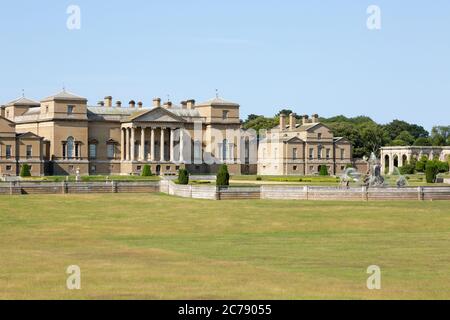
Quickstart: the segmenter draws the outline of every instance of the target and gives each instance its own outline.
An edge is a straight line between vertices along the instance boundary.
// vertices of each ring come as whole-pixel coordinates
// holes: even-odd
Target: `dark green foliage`
[[[189,183],[189,174],[188,170],[184,169],[180,169],[178,173],[178,184],[183,185],[188,185]]]
[[[145,177],[152,176],[151,168],[150,165],[144,165],[143,169],[142,170],[141,176]]]
[[[417,161],[416,166],[416,171],[419,172],[425,172],[426,165],[428,161],[428,157],[427,156],[423,156]]]
[[[432,146],[432,142],[431,142],[430,138],[427,138],[421,137],[417,139],[416,139],[414,143],[414,146]]]
[[[438,169],[440,173],[445,173],[449,172],[449,164],[448,162],[438,161],[437,162]]]
[[[30,166],[27,164],[23,164],[21,168],[20,175],[20,177],[31,177],[31,173]]]
[[[426,173],[426,179],[427,183],[435,183],[438,172],[439,174],[439,169],[438,164],[434,161],[428,161],[426,164],[425,175]]]
[[[322,165],[321,164],[320,169],[319,175],[322,176],[327,176],[329,175],[327,166],[326,165]]]
[[[416,168],[414,164],[407,164],[402,167],[399,168],[400,174],[404,175],[409,174],[414,174]]]
[[[217,176],[217,178],[216,182],[217,186],[229,186],[230,175],[229,174],[227,164],[226,166],[225,164],[220,166]]]

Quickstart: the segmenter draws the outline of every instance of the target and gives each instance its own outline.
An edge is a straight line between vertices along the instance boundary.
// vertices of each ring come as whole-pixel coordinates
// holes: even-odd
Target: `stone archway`
[[[397,154],[393,156],[393,167],[395,167],[390,169],[394,170],[394,168],[399,168],[400,160],[399,162],[399,157]],[[393,172],[392,170],[391,172]]]
[[[384,157],[384,174],[387,174],[391,172],[390,169],[390,157],[387,153]]]

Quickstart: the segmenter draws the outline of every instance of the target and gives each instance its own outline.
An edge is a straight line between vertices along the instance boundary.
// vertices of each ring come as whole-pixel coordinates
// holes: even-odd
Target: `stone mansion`
[[[23,96],[1,106],[0,125],[0,176],[13,176],[19,174],[21,165],[30,164],[32,176],[53,175],[74,175],[77,170],[83,175],[121,175],[140,174],[144,165],[149,164],[154,174],[175,174],[179,168],[187,168],[192,174],[214,174],[221,163],[227,163],[231,174],[307,175],[317,173],[320,165],[327,165],[331,174],[337,174],[353,161],[350,143],[343,138],[336,138],[326,126],[319,123],[317,114],[310,119],[305,115],[300,125],[296,121],[294,115],[290,115],[288,124],[285,116],[281,116],[280,125],[258,141],[256,134],[251,135],[242,128],[240,117],[240,105],[217,97],[211,100],[198,104],[193,100],[182,101],[179,106],[170,102],[162,103],[160,98],[154,99],[152,106],[146,107],[140,102],[130,101],[127,107],[119,101],[113,102],[113,98],[109,96],[94,106],[88,105],[87,99],[64,90],[37,102]]]

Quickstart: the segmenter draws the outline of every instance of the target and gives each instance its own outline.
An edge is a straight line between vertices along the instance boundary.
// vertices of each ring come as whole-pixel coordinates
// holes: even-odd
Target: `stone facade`
[[[122,175],[139,174],[145,164],[150,165],[154,174],[175,174],[180,167],[187,167],[191,173],[205,174],[215,173],[220,163],[227,163],[232,174],[241,174],[241,167],[248,169],[245,162],[241,163],[239,156],[241,152],[241,125],[238,104],[226,101],[218,97],[209,101],[196,105],[194,100],[183,101],[179,107],[170,102],[162,104],[160,99],[154,99],[152,106],[147,108],[140,102],[131,101],[127,107],[122,107],[120,100],[113,106],[112,97],[107,97],[96,106],[89,106],[86,98],[64,91],[37,102],[23,97],[2,106],[0,120],[0,151],[1,167],[0,175],[17,175],[22,162],[32,164],[32,175],[74,175],[78,169],[82,175]],[[32,155],[26,153],[32,149]]]
[[[446,161],[450,154],[450,146],[445,147],[421,146],[400,146],[396,147],[385,147],[381,148],[381,160],[382,168],[386,168],[384,173],[394,173],[395,169],[401,167],[411,161],[412,158],[419,159],[423,156],[427,156],[430,160],[431,159],[437,158],[442,161]]]
[[[299,124],[294,113],[287,118],[284,114],[280,116],[280,125],[267,132],[267,134],[260,142],[258,150],[258,175],[314,175],[319,173],[320,166],[325,165],[328,169],[328,173],[333,175],[338,174],[343,172],[347,166],[353,163],[352,154],[352,148],[350,142],[341,137],[334,137],[330,129],[325,125],[319,122],[319,116],[314,114],[311,120],[308,116],[304,116]]]
[[[22,97],[2,106],[0,118],[0,176],[17,175],[22,164],[26,163],[32,166],[32,175],[73,175],[78,171],[83,175],[139,175],[145,165],[150,165],[153,173],[163,175],[176,175],[178,168],[186,168],[193,174],[215,174],[222,163],[227,164],[231,174],[290,175],[310,175],[317,174],[321,165],[327,165],[329,174],[340,174],[348,164],[353,164],[351,144],[344,138],[334,137],[329,128],[319,122],[317,114],[310,119],[305,115],[299,125],[294,115],[281,117],[280,126],[271,130],[259,143],[256,134],[242,130],[240,115],[240,105],[217,97],[204,103],[196,104],[195,100],[182,101],[178,107],[171,102],[161,103],[161,99],[155,98],[151,106],[146,107],[140,102],[130,101],[126,107],[118,100],[113,106],[113,98],[109,96],[95,106],[89,105],[87,99],[64,90],[57,94],[43,99],[39,102]]]

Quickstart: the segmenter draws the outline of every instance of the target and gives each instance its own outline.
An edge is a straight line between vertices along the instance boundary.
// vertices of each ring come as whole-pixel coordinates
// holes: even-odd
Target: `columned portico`
[[[145,127],[141,127],[141,132],[140,149],[140,155],[139,159],[140,161],[144,161],[146,160],[145,149]]]
[[[164,138],[165,140],[165,136],[164,134],[165,128],[161,128],[160,145],[160,162],[165,162],[165,143]]]

